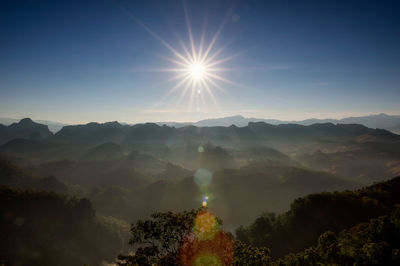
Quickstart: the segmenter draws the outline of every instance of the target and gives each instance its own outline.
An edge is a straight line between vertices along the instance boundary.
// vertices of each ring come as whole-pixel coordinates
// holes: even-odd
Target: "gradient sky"
[[[287,120],[311,118],[338,118],[376,113],[400,114],[400,2],[374,1],[174,1],[142,1],[101,0],[93,1],[0,1],[0,117],[44,119],[70,123],[102,122],[116,120],[124,122],[163,121],[187,121],[240,114],[247,117],[272,118]],[[225,47],[218,58],[236,56],[221,65],[230,70],[219,74],[232,83],[217,82],[224,90],[212,88],[216,103],[209,96],[197,105],[189,106],[189,95],[178,91],[168,94],[177,81],[169,81],[173,73],[157,71],[163,68],[174,68],[173,64],[163,57],[175,57],[162,43],[148,32],[138,20],[179,51],[183,51],[179,38],[189,47],[189,40],[184,5],[190,21],[195,45],[199,45],[202,29],[205,29],[205,44],[209,43],[223,21],[224,25],[212,51]]]

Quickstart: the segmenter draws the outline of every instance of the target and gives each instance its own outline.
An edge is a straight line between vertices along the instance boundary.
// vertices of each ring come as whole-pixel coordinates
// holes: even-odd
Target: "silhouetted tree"
[[[151,220],[140,220],[131,226],[131,238],[128,244],[132,245],[135,250],[133,255],[119,255],[119,265],[150,265],[154,264],[173,265],[178,263],[178,251],[186,235],[191,231],[197,211],[194,210],[178,213],[169,212],[165,213],[158,213],[151,215]]]
[[[203,235],[204,239],[201,236],[197,235],[194,223],[196,216],[203,214],[208,211],[205,209],[200,209],[176,213],[169,212],[153,214],[150,220],[143,221],[141,220],[131,225],[131,238],[130,243],[134,248],[134,252],[129,255],[120,255],[118,264],[126,266],[137,265],[192,265],[198,258],[202,261],[199,265],[269,265],[271,261],[270,252],[266,247],[259,248],[234,240],[232,235],[219,229],[213,233],[211,238],[207,237],[211,235]],[[215,217],[216,220],[219,225],[223,222]]]

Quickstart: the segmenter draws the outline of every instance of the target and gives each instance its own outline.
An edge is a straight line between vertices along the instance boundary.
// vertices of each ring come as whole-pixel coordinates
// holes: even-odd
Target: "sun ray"
[[[205,60],[217,41],[220,35],[222,30],[224,27],[228,17],[230,13],[230,11],[228,11],[225,15],[221,23],[216,32],[212,38],[212,39],[205,52],[202,58],[201,57],[201,61],[205,61]]]
[[[255,46],[245,49],[229,56],[224,58],[219,59],[215,61],[212,61],[213,59],[211,55],[204,63],[208,65],[206,66],[209,67],[223,63],[231,60],[239,56],[259,47],[260,47],[259,45],[255,45]]]
[[[184,78],[189,78],[187,73],[180,73],[176,75],[171,77],[172,78],[167,79],[166,83],[167,82],[171,82],[176,80],[180,80]]]
[[[156,69],[152,69],[148,71],[155,72],[187,72],[187,69],[185,68],[160,68]]]
[[[187,76],[180,77],[182,78],[184,78],[173,87],[166,92],[164,96],[160,99],[156,105],[160,105],[165,99],[175,92],[180,88],[184,87],[186,83],[186,87],[188,82],[190,82],[190,77],[188,77],[187,74],[184,74]],[[174,78],[177,79],[176,75]]]
[[[226,46],[222,46],[224,47],[221,47],[211,55],[209,57],[205,58],[204,62],[203,60],[204,64],[208,64],[213,61],[215,57],[216,58],[224,49],[225,47],[226,49]]]
[[[187,93],[187,92],[190,88],[192,84],[192,80],[189,78],[186,83],[185,87],[183,89],[179,98],[178,99],[178,104],[180,104],[183,98]]]
[[[215,66],[220,64],[231,60],[240,55],[239,53],[237,54],[235,54],[221,59],[211,62],[207,64],[207,67],[210,67]]]
[[[195,46],[192,32],[191,27],[188,11],[187,7],[185,2],[183,2],[184,11],[185,15],[186,24],[188,32],[191,48],[192,52],[192,56],[194,61],[197,61],[196,54],[196,50]]]
[[[216,106],[218,107],[218,104],[216,99],[212,92],[212,91],[208,84],[203,80],[202,79],[203,85],[208,94],[211,98],[215,105]],[[204,98],[203,94],[202,97]]]
[[[187,63],[180,61],[179,61],[175,59],[164,56],[161,56],[161,58],[174,64],[178,65],[182,67],[187,67]]]
[[[219,29],[213,37],[211,42],[208,46],[202,58],[201,57],[201,61],[205,61],[208,55],[213,47],[219,36],[220,32],[220,31]]]
[[[230,71],[234,70],[231,68],[210,68],[207,66],[204,67],[208,70],[206,71],[213,72],[224,72]]]
[[[130,15],[133,20],[143,28],[152,36],[159,41],[176,56],[183,60],[184,62],[189,63],[191,62],[189,61],[181,54],[168,43],[158,35],[154,32],[142,22],[139,19],[132,15]]]
[[[225,92],[225,89],[216,83],[215,81],[208,77],[205,77],[206,80],[216,88],[223,92]]]
[[[208,71],[207,76],[209,76],[215,79],[222,81],[231,85],[236,85],[231,81],[216,74],[209,72]]]
[[[178,89],[191,79],[188,76],[183,79],[172,88],[170,90],[171,93]]]
[[[179,42],[188,59],[191,63],[192,62],[195,60],[183,41],[178,37]]]
[[[191,107],[193,104],[195,93],[197,81],[195,80],[193,80],[193,81],[190,93],[190,99],[189,103]],[[198,110],[199,108],[197,105],[196,107],[197,111],[200,111]]]
[[[206,31],[207,19],[203,18],[203,22],[200,36],[195,43],[195,37],[190,19],[190,13],[184,1],[183,8],[188,37],[188,43],[182,39],[178,33],[174,32],[177,40],[178,48],[174,47],[151,29],[140,20],[133,15],[129,14],[132,19],[172,53],[171,57],[160,55],[161,58],[172,64],[171,67],[152,69],[150,71],[158,72],[175,73],[172,77],[167,80],[167,82],[177,82],[167,92],[163,99],[173,94],[178,92],[177,103],[180,104],[185,99],[190,112],[198,116],[206,109],[208,103],[212,103],[219,110],[218,101],[214,94],[215,89],[225,92],[224,86],[219,85],[223,83],[235,85],[232,81],[224,77],[224,73],[233,70],[225,66],[226,63],[242,53],[239,53],[224,57],[220,56],[228,45],[217,47],[222,31],[230,17],[231,9],[226,13],[220,24],[209,41],[206,37]]]
[[[200,41],[198,55],[199,58],[202,58],[202,53],[203,53],[205,37],[206,29],[206,28],[207,21],[204,16],[203,20],[202,31]]]

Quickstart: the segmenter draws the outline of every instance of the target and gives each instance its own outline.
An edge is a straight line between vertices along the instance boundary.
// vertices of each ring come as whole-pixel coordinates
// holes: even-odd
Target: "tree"
[[[30,190],[26,191],[0,186],[0,240],[0,265],[81,265],[85,264],[94,265],[100,265],[103,260],[111,260],[119,253],[122,247],[121,243],[124,231],[118,224],[106,224],[96,216],[93,208],[89,200],[72,198],[52,192]]]
[[[179,213],[175,213],[169,212],[152,214],[150,220],[140,220],[131,226],[131,238],[128,244],[132,245],[135,250],[134,254],[125,256],[120,254],[119,258],[119,265],[151,265],[157,263],[165,265],[178,264],[179,249],[182,244],[185,237],[191,230],[193,226],[193,222],[196,216],[197,210],[192,210]]]
[[[129,255],[120,255],[118,264],[126,266],[141,265],[234,265],[271,265],[270,250],[264,247],[260,248],[254,247],[235,240],[231,234],[227,233],[220,229],[221,221],[205,208],[200,209],[176,213],[169,212],[165,213],[158,213],[151,215],[151,219],[144,221],[140,220],[131,226],[131,234],[130,245],[134,247],[134,252]]]
[[[395,214],[391,216],[382,216],[378,218],[372,219],[367,223],[361,223],[348,230],[344,230],[337,234],[331,231],[327,231],[319,237],[318,243],[315,247],[311,247],[302,252],[294,254],[292,253],[275,262],[276,265],[400,265],[400,221]]]
[[[270,251],[268,248],[264,247],[255,247],[244,243],[239,241],[235,241],[234,265],[238,265],[261,266],[270,265],[271,263]]]

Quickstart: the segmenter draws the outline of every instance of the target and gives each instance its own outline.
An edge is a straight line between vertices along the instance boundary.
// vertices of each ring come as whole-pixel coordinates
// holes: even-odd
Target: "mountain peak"
[[[24,118],[20,120],[19,123],[20,124],[26,124],[24,125],[33,124],[34,123],[32,119],[30,118]]]
[[[246,118],[241,115],[233,115],[235,116],[225,117],[226,118],[231,118],[240,119],[244,119]]]
[[[46,138],[52,136],[52,134],[49,130],[47,125],[39,124],[41,123],[36,123],[29,118],[24,118],[19,121],[8,126],[2,127],[0,133],[0,144],[6,143],[6,142],[16,138],[23,138],[27,139],[34,138],[34,139],[41,138]]]

